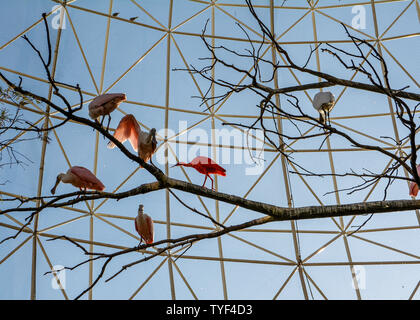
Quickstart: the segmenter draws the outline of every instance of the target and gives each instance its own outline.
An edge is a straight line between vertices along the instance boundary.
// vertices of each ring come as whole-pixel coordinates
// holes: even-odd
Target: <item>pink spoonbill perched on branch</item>
[[[135,228],[141,238],[141,241],[144,241],[146,244],[150,244],[154,242],[154,228],[153,221],[149,215],[148,215],[143,212],[144,206],[140,203],[138,210],[138,214],[136,218],[135,219]]]
[[[138,156],[145,162],[151,160],[152,156],[155,152],[157,147],[156,133],[156,129],[154,127],[148,132],[141,131],[140,127],[135,118],[132,114],[128,114],[122,118],[116,130],[115,131],[114,136],[119,142],[123,143],[128,139],[130,143],[135,152],[138,152]],[[111,140],[108,144],[108,148],[112,149],[116,146]]]
[[[82,191],[86,191],[86,189],[90,189],[100,191],[104,191],[105,187],[99,179],[89,170],[83,167],[79,166],[73,166],[65,173],[61,173],[57,176],[55,186],[51,189],[51,193],[54,195],[57,187],[60,182],[69,183],[78,188]]]
[[[107,132],[108,130],[111,119],[110,113],[114,111],[122,102],[126,101],[126,95],[123,93],[107,93],[98,96],[93,99],[89,105],[89,116],[97,122],[98,122],[97,118],[100,116],[103,116],[102,120],[100,124],[102,125],[106,115],[108,116],[108,121]]]
[[[208,176],[212,182],[212,191],[213,189],[213,185],[214,181],[213,180],[210,176],[210,174],[213,174],[222,176],[226,176],[226,170],[211,159],[206,157],[200,156],[199,156],[195,158],[189,163],[187,163],[179,162],[172,167],[177,166],[192,167],[198,171],[200,173],[205,175],[205,179],[203,184],[203,188],[204,186]]]

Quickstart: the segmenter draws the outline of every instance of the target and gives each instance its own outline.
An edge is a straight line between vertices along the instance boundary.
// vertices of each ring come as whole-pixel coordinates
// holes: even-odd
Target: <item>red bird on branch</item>
[[[86,189],[90,189],[100,191],[104,191],[105,187],[99,179],[89,170],[83,167],[79,166],[73,166],[65,173],[61,173],[57,176],[55,185],[51,190],[51,192],[54,196],[56,188],[60,182],[66,183],[70,183],[81,190],[86,191]]]
[[[195,158],[189,163],[187,163],[179,162],[172,167],[177,166],[192,167],[202,174],[206,175],[205,176],[205,179],[203,184],[203,188],[204,186],[208,176],[212,182],[212,191],[213,189],[213,185],[214,181],[213,180],[210,176],[210,174],[213,174],[222,176],[226,176],[226,170],[220,166],[215,162],[211,159],[206,157],[200,156],[199,156]]]

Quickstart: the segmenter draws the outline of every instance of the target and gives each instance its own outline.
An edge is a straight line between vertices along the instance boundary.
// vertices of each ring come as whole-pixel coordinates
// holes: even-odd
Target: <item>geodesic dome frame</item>
[[[188,133],[198,128],[210,132],[229,120],[246,121],[257,117],[254,104],[242,109],[234,107],[245,102],[231,95],[214,109],[204,110],[190,95],[202,96],[208,86],[194,74],[174,72],[174,68],[187,67],[201,57],[208,56],[199,38],[205,22],[209,19],[208,38],[217,43],[227,43],[234,47],[246,44],[247,39],[234,22],[245,28],[256,42],[261,40],[261,35],[243,3],[230,1],[164,0],[154,2],[134,0],[124,2],[75,0],[57,7],[62,2],[45,0],[37,3],[32,11],[18,1],[2,11],[6,16],[12,8],[21,18],[13,25],[5,18],[0,45],[1,70],[14,77],[21,76],[25,85],[51,99],[55,99],[35,56],[19,37],[25,34],[44,45],[41,12],[48,12],[48,22],[60,24],[53,32],[52,72],[58,81],[81,84],[86,104],[98,94],[115,91],[127,91],[128,102],[119,107],[110,127],[115,128],[118,117],[133,112],[144,129],[155,127],[174,131],[158,136],[162,157],[166,157],[163,146],[168,146],[167,153],[175,161],[182,161],[182,149],[203,145],[215,159],[225,150],[248,150],[243,143],[222,144],[210,133],[208,143],[198,143]],[[191,299],[311,299],[418,298],[420,253],[418,243],[420,216],[417,210],[405,213],[390,213],[374,219],[356,234],[349,236],[356,221],[362,223],[361,217],[282,222],[235,232],[220,238],[195,245],[179,258],[182,250],[169,253],[129,271],[123,276],[108,283],[101,283],[88,293],[88,298]],[[182,236],[186,232],[217,230],[217,226],[190,214],[166,190],[145,197],[113,203],[109,200],[87,202],[83,205],[44,211],[16,239],[3,243],[0,249],[0,268],[6,288],[15,288],[13,292],[2,292],[0,297],[41,298],[71,298],[93,283],[100,267],[93,261],[74,271],[65,271],[66,284],[51,285],[54,278],[43,274],[58,265],[73,266],[82,259],[81,251],[67,243],[46,240],[65,234],[91,252],[119,250],[132,246],[139,239],[132,229],[137,203],[141,200],[154,219],[158,238]],[[419,1],[281,1],[254,1],[259,14],[276,35],[279,42],[295,54],[321,42],[344,45],[349,42],[340,28],[340,22],[375,45],[398,76],[395,86],[418,88],[415,58],[410,51],[400,52],[399,47],[416,48],[419,34],[411,30],[417,25]],[[5,176],[13,182],[0,186],[0,195],[25,197],[45,195],[55,175],[72,165],[85,164],[97,175],[105,174],[113,193],[137,185],[148,179],[147,175],[121,155],[109,153],[101,136],[75,122],[49,132],[49,140],[21,142],[22,148],[34,157],[28,169],[9,169]],[[338,179],[332,177],[325,189],[301,174],[289,176],[287,164],[274,147],[254,134],[252,138],[259,152],[264,151],[266,163],[262,172],[234,183],[224,178],[215,178],[216,189],[283,206],[320,205],[347,202],[349,198],[338,191],[342,188]],[[335,91],[339,108],[332,117],[334,123],[363,138],[380,144],[395,152],[404,152],[405,144],[398,145],[374,135],[383,124],[392,128],[392,136],[397,140],[405,134],[395,121],[395,110],[390,100],[367,96],[355,97],[352,89],[340,88]],[[292,151],[297,154],[325,160],[324,165],[333,173],[347,160],[357,162],[361,152],[329,139],[324,148],[296,144]],[[259,214],[207,199],[187,195],[186,200],[222,223],[236,223],[244,215],[248,218]],[[24,114],[36,123],[52,126],[64,118],[41,104],[34,103],[23,107]],[[23,216],[5,214],[0,217],[0,229],[6,236],[14,234],[24,223]],[[193,182],[202,178],[184,169],[176,171],[167,163],[161,166],[166,173]],[[351,21],[358,11],[351,12],[356,5],[364,8],[367,20],[366,29],[352,28]],[[290,71],[289,78],[276,79],[275,86],[304,84],[307,79]],[[315,69],[331,71],[332,67],[316,52]],[[375,185],[357,199],[367,201],[379,196]],[[78,96],[74,89],[63,86],[63,90],[76,105]],[[344,108],[362,101],[371,104],[371,108]],[[264,54],[271,59],[279,59],[267,43]],[[369,155],[367,159],[385,168],[388,163]],[[118,261],[114,268],[136,259],[131,256]],[[403,197],[408,193],[397,189],[393,195]],[[24,133],[18,133],[11,141],[24,138]],[[355,80],[360,76],[356,72],[346,76]],[[305,92],[308,104],[314,91]],[[241,178],[231,165],[232,177]],[[325,191],[334,191],[330,198],[324,196]],[[377,121],[370,129],[371,118]],[[188,121],[182,128],[181,121]]]

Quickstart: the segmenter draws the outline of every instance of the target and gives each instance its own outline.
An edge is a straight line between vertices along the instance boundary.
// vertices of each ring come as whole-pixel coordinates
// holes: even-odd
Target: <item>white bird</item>
[[[135,152],[138,152],[138,156],[145,162],[149,161],[156,150],[157,145],[156,134],[156,129],[152,128],[148,133],[141,131],[140,127],[137,122],[135,118],[132,114],[128,114],[122,118],[116,130],[115,131],[114,136],[120,143],[124,143],[128,139]],[[108,144],[108,148],[112,149],[116,146],[111,140]]]
[[[144,206],[140,203],[138,210],[138,214],[136,218],[135,219],[135,228],[141,238],[141,241],[143,241],[147,244],[150,244],[154,242],[154,228],[153,221],[150,216],[144,213],[143,210]]]
[[[321,121],[324,125],[328,119],[328,123],[329,121],[329,114],[330,112],[333,108],[335,104],[335,99],[334,95],[330,92],[319,92],[314,96],[313,103],[313,107],[319,112],[320,116],[320,123]]]

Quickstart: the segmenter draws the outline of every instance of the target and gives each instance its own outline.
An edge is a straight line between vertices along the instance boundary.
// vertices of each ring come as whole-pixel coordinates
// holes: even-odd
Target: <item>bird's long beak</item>
[[[171,167],[171,168],[177,166],[187,166],[187,167],[191,166],[189,163],[179,162],[178,163],[172,166]]]
[[[60,182],[61,180],[60,176],[57,176],[57,178],[54,186],[51,190],[51,192],[54,196],[56,189],[56,188]]]
[[[319,115],[319,120],[320,122],[325,124],[326,122],[325,116],[325,112],[322,110],[324,112],[320,112]]]
[[[152,142],[156,145],[157,145],[156,133],[154,133],[152,138]]]

